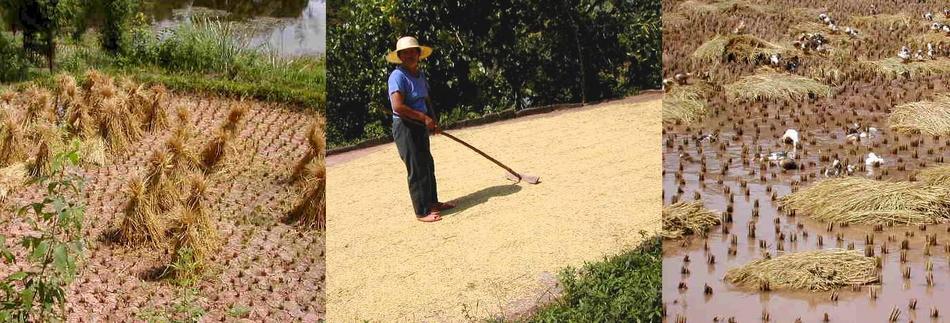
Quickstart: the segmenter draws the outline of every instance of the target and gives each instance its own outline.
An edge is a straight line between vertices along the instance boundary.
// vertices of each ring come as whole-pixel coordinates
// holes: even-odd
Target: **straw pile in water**
[[[879,14],[878,15],[862,16],[852,17],[850,21],[857,27],[865,29],[875,27],[880,28],[891,29],[906,28],[911,27],[913,20],[908,14]]]
[[[904,133],[923,133],[933,135],[939,135],[950,134],[950,94],[939,98],[934,101],[922,101],[903,104],[894,108],[889,117],[889,122],[891,129]]]
[[[662,107],[663,119],[664,122],[679,122],[687,124],[701,120],[707,112],[706,105],[705,93],[695,85],[689,85],[685,86],[675,86],[672,90],[664,95]]]
[[[840,223],[884,224],[912,224],[939,223],[950,220],[950,187],[931,186],[919,183],[880,181],[855,177],[826,179],[812,186],[786,196],[779,201],[783,208],[798,210],[818,220]]]
[[[878,281],[878,273],[875,257],[865,257],[857,251],[851,251],[839,249],[828,249],[785,254],[771,259],[762,259],[753,261],[743,266],[731,269],[726,272],[725,279],[731,283],[744,287],[761,288],[766,285],[770,289],[790,289],[820,291],[827,291],[845,286],[862,285]]]
[[[917,177],[921,180],[929,185],[937,186],[946,188],[950,188],[950,165],[943,165],[939,166],[929,167],[920,171]]]
[[[786,73],[770,73],[757,74],[746,76],[735,82],[724,87],[728,96],[734,100],[738,99],[749,100],[773,99],[799,100],[809,96],[813,96],[817,97],[828,96],[831,94],[831,87],[810,78]]]
[[[884,59],[875,61],[863,61],[864,66],[874,72],[884,75],[903,75],[911,77],[916,77],[924,75],[933,75],[937,74],[950,73],[950,59],[944,58],[935,59],[931,60],[915,61],[904,63],[900,58],[894,57]]]
[[[770,7],[741,0],[721,0],[709,2],[690,0],[681,3],[678,7],[678,11],[687,11],[701,14],[718,13],[733,13],[741,11],[748,11],[752,13],[764,13],[771,9]],[[666,16],[665,11],[663,16]]]
[[[690,202],[679,202],[666,207],[662,211],[662,217],[663,225],[661,234],[664,238],[673,239],[680,238],[686,235],[698,234],[705,235],[710,227],[720,224],[720,220],[719,216],[710,210],[704,207],[702,201],[694,201]]]
[[[789,49],[779,45],[763,40],[752,35],[744,34],[736,35],[731,34],[727,35],[718,35],[712,39],[703,44],[693,52],[692,57],[695,60],[702,63],[714,63],[732,61],[741,61],[755,63],[766,60],[773,54],[779,54],[787,52]]]

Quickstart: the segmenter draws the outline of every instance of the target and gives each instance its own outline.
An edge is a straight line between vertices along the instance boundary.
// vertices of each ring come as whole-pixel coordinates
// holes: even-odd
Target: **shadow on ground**
[[[452,200],[457,206],[451,210],[447,210],[442,213],[443,216],[454,215],[475,206],[486,202],[492,198],[510,195],[516,193],[522,189],[520,185],[512,184],[488,187],[453,200]]]

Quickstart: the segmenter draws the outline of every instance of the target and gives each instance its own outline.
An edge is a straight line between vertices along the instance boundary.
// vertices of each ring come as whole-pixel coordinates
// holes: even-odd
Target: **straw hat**
[[[400,38],[397,42],[395,50],[389,52],[386,56],[386,60],[391,63],[398,64],[402,63],[398,56],[398,51],[411,48],[421,48],[420,60],[425,58],[432,54],[433,49],[431,47],[419,45],[418,41],[415,37],[407,36]]]

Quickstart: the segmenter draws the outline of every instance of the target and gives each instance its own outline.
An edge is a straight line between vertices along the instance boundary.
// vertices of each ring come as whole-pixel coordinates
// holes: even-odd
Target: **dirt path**
[[[392,143],[381,147],[374,152],[328,167],[328,209],[327,260],[327,305],[328,321],[458,321],[488,318],[523,307],[525,298],[538,293],[564,266],[578,266],[639,245],[642,231],[660,230],[660,101],[623,100],[571,111],[458,130],[452,133],[523,172],[543,177],[540,185],[512,185],[504,179],[504,171],[458,144],[443,137],[432,137],[432,152],[435,159],[441,200],[456,200],[460,206],[439,223],[425,224],[414,220],[408,194],[405,169]]]

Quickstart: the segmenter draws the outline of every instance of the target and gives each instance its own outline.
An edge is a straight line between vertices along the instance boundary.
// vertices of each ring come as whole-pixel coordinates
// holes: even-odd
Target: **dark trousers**
[[[430,151],[429,132],[424,126],[407,122],[395,117],[392,128],[393,136],[401,159],[405,163],[408,174],[408,183],[410,195],[415,213],[417,217],[425,217],[429,212],[429,206],[438,201],[433,159]]]

